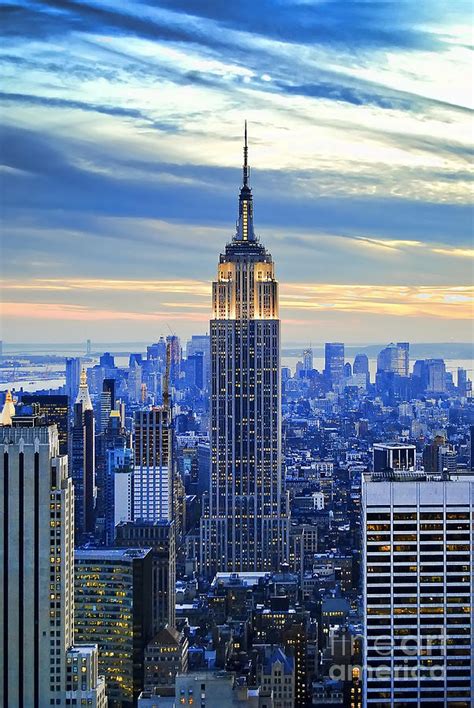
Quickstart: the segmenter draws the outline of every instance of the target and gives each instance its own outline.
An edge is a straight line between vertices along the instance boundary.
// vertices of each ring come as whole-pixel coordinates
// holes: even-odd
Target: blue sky
[[[210,309],[210,287],[219,253],[234,232],[240,176],[243,120],[249,121],[251,174],[257,232],[274,256],[280,283],[284,341],[468,341],[471,337],[473,256],[472,229],[472,7],[469,2],[332,0],[240,1],[166,0],[162,2],[42,1],[3,5],[3,106],[2,183],[5,341],[152,340],[170,328],[183,336],[206,330]]]

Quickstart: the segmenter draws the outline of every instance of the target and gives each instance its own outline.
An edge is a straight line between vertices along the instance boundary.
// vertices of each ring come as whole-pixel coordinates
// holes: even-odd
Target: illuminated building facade
[[[167,625],[171,627],[175,625],[176,562],[176,544],[174,522],[162,520],[154,522],[140,521],[119,523],[116,527],[115,546],[131,548],[152,548],[152,580],[153,636]]]
[[[175,680],[177,674],[186,673],[188,668],[188,639],[186,635],[169,626],[161,630],[155,638],[148,645],[145,651],[145,677],[144,681],[145,691],[156,691],[161,696],[175,696]]]
[[[68,403],[68,397],[64,395],[48,395],[34,393],[30,394],[23,394],[20,401],[26,406],[34,406],[33,413],[36,415],[44,416],[46,425],[56,424],[58,429],[59,447],[60,456],[68,454],[68,420],[69,416]]]
[[[248,183],[247,144],[245,140],[243,178],[239,202],[239,217],[235,236],[220,256],[217,279],[213,284],[213,315],[210,323],[211,351],[211,473],[209,498],[205,504],[201,528],[201,569],[207,575],[220,571],[276,570],[287,556],[288,538],[288,502],[283,488],[281,462],[280,327],[278,309],[278,288],[271,256],[254,234],[252,193]]]
[[[441,475],[399,470],[392,473],[391,479],[382,473],[364,474],[362,488],[363,558],[363,598],[365,621],[363,668],[363,705],[367,708],[385,708],[391,706],[454,706],[464,708],[471,706],[474,693],[473,660],[473,564],[472,521],[474,517],[474,482],[445,480]]]
[[[159,520],[170,520],[172,512],[172,469],[171,408],[161,406],[136,412],[134,424],[134,448],[135,452],[134,471],[134,519],[153,522]]]
[[[0,654],[0,705],[48,708],[52,705],[80,705],[83,697],[92,708],[106,708],[105,682],[94,672],[85,673],[77,684],[71,680],[68,669],[70,654],[87,652],[90,661],[97,661],[97,646],[73,647],[74,607],[73,555],[74,551],[74,497],[72,481],[68,474],[67,457],[59,455],[59,440],[56,425],[46,426],[38,416],[22,416],[19,421],[12,417],[8,426],[0,427],[3,451],[0,467],[0,496],[2,508],[0,532],[0,628],[3,644]]]
[[[131,708],[143,688],[144,672],[144,650],[152,635],[152,597],[150,591],[152,580],[152,552],[148,549],[109,549],[75,550],[75,636],[77,643],[97,643],[99,647],[99,672],[105,676],[107,694],[110,707]]]
[[[73,622],[70,609],[73,605],[73,583],[69,567],[72,563],[74,538],[73,525],[74,502],[72,484],[67,472],[67,458],[59,455],[59,443],[56,426],[42,426],[39,419],[32,416],[29,425],[1,428],[3,448],[2,460],[1,493],[3,522],[0,526],[0,544],[1,550],[0,579],[2,590],[0,602],[0,628],[4,643],[0,661],[0,705],[50,706],[50,700],[63,699],[65,686],[66,651],[72,643]]]

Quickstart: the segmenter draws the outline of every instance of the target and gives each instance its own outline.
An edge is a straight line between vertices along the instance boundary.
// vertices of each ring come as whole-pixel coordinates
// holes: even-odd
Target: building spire
[[[239,202],[239,216],[235,238],[238,241],[256,241],[253,226],[253,207],[252,192],[249,183],[250,170],[248,164],[248,148],[247,125],[247,121],[245,121],[244,128],[244,151],[243,174],[243,184],[240,191]]]
[[[86,370],[83,366],[80,377],[80,384],[78,394],[76,399],[76,403],[81,403],[83,411],[93,409],[88,387]]]
[[[12,419],[15,415],[15,408],[11,392],[7,390],[4,406],[0,417],[0,421],[1,425],[6,426],[12,426]]]
[[[247,120],[245,120],[244,137],[244,152],[243,175],[243,185],[244,187],[248,186],[249,173],[248,162],[248,153],[247,130]]]

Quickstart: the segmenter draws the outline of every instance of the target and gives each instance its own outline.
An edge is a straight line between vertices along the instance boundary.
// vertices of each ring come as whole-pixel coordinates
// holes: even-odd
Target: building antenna
[[[244,152],[243,175],[243,185],[248,186],[249,175],[248,158],[248,151],[247,128],[247,120],[245,120],[244,135]]]
[[[163,405],[164,409],[169,410],[170,406],[169,382],[170,378],[170,371],[171,349],[171,343],[167,341],[166,350],[166,366],[164,379],[163,386],[163,396],[162,394],[163,401]]]

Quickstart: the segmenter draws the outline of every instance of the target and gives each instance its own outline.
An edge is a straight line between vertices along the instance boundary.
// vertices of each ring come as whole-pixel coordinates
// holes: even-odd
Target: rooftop
[[[99,548],[95,549],[75,549],[75,560],[105,561],[126,562],[130,561],[136,558],[144,558],[147,554],[152,552],[152,548],[123,548],[112,549],[106,548]]]

